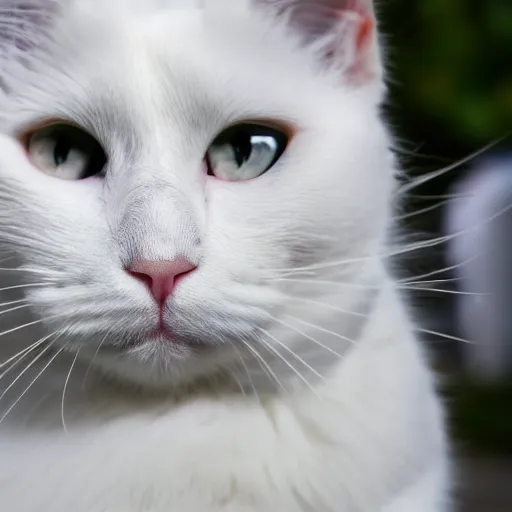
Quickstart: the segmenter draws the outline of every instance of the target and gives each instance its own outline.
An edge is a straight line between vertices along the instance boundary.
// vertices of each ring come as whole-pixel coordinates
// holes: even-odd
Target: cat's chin
[[[228,348],[208,344],[195,339],[190,339],[178,336],[170,331],[156,330],[134,339],[128,339],[120,344],[104,346],[96,353],[93,364],[103,375],[118,383],[159,391],[170,391],[180,389],[220,373],[232,359],[233,355]]]
[[[205,350],[213,347],[200,339],[181,336],[170,329],[161,327],[151,331],[145,335],[143,343],[162,345],[168,349],[175,349],[182,350],[187,347],[194,350]]]

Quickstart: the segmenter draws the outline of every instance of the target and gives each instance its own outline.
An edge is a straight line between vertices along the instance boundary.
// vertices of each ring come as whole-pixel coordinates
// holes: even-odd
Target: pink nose
[[[175,287],[178,278],[193,271],[197,266],[185,259],[177,259],[170,261],[163,260],[155,261],[141,260],[134,262],[128,271],[132,276],[146,284],[157,302],[162,305],[172,293]]]

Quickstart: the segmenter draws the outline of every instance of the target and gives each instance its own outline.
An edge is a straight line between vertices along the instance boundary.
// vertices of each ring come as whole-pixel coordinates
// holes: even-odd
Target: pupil
[[[238,167],[241,167],[244,163],[248,161],[251,155],[252,151],[252,140],[251,136],[248,132],[244,131],[239,132],[234,134],[231,143],[234,149],[235,157]]]
[[[68,140],[64,137],[60,137],[56,142],[53,155],[55,164],[57,167],[63,164],[67,161],[69,154],[71,148]]]

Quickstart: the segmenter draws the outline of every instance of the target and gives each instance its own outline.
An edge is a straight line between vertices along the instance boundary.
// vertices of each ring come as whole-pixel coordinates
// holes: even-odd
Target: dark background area
[[[462,161],[442,175],[414,189],[405,200],[404,228],[408,234],[423,240],[441,236],[447,196],[451,186],[477,164],[481,155],[467,158],[481,151],[487,155],[512,155],[512,0],[382,0],[377,5],[386,52],[390,96],[384,112],[391,121],[396,139],[395,149],[408,181]],[[464,512],[512,512],[512,379],[481,382],[465,369],[462,343],[444,338],[442,334],[460,336],[454,318],[455,294],[423,291],[411,295],[423,325],[441,334],[425,338],[433,350],[435,367],[439,370],[441,387],[447,398],[448,414],[460,470],[460,510]],[[407,255],[401,262],[410,277],[447,267],[445,246],[441,244],[433,248],[423,249]]]

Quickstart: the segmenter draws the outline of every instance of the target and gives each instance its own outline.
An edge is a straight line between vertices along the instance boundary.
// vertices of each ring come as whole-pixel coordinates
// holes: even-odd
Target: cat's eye
[[[41,128],[31,133],[26,139],[26,149],[33,164],[46,174],[65,180],[80,180],[100,174],[104,169],[107,162],[106,154],[97,140],[89,134],[77,127],[63,123],[61,124],[52,124]]]
[[[206,155],[206,161],[208,168],[208,174],[224,180],[233,181],[249,180],[258,177],[270,170],[283,154],[288,144],[288,136],[282,131],[263,125],[246,123],[233,126],[222,132],[211,144]]]

